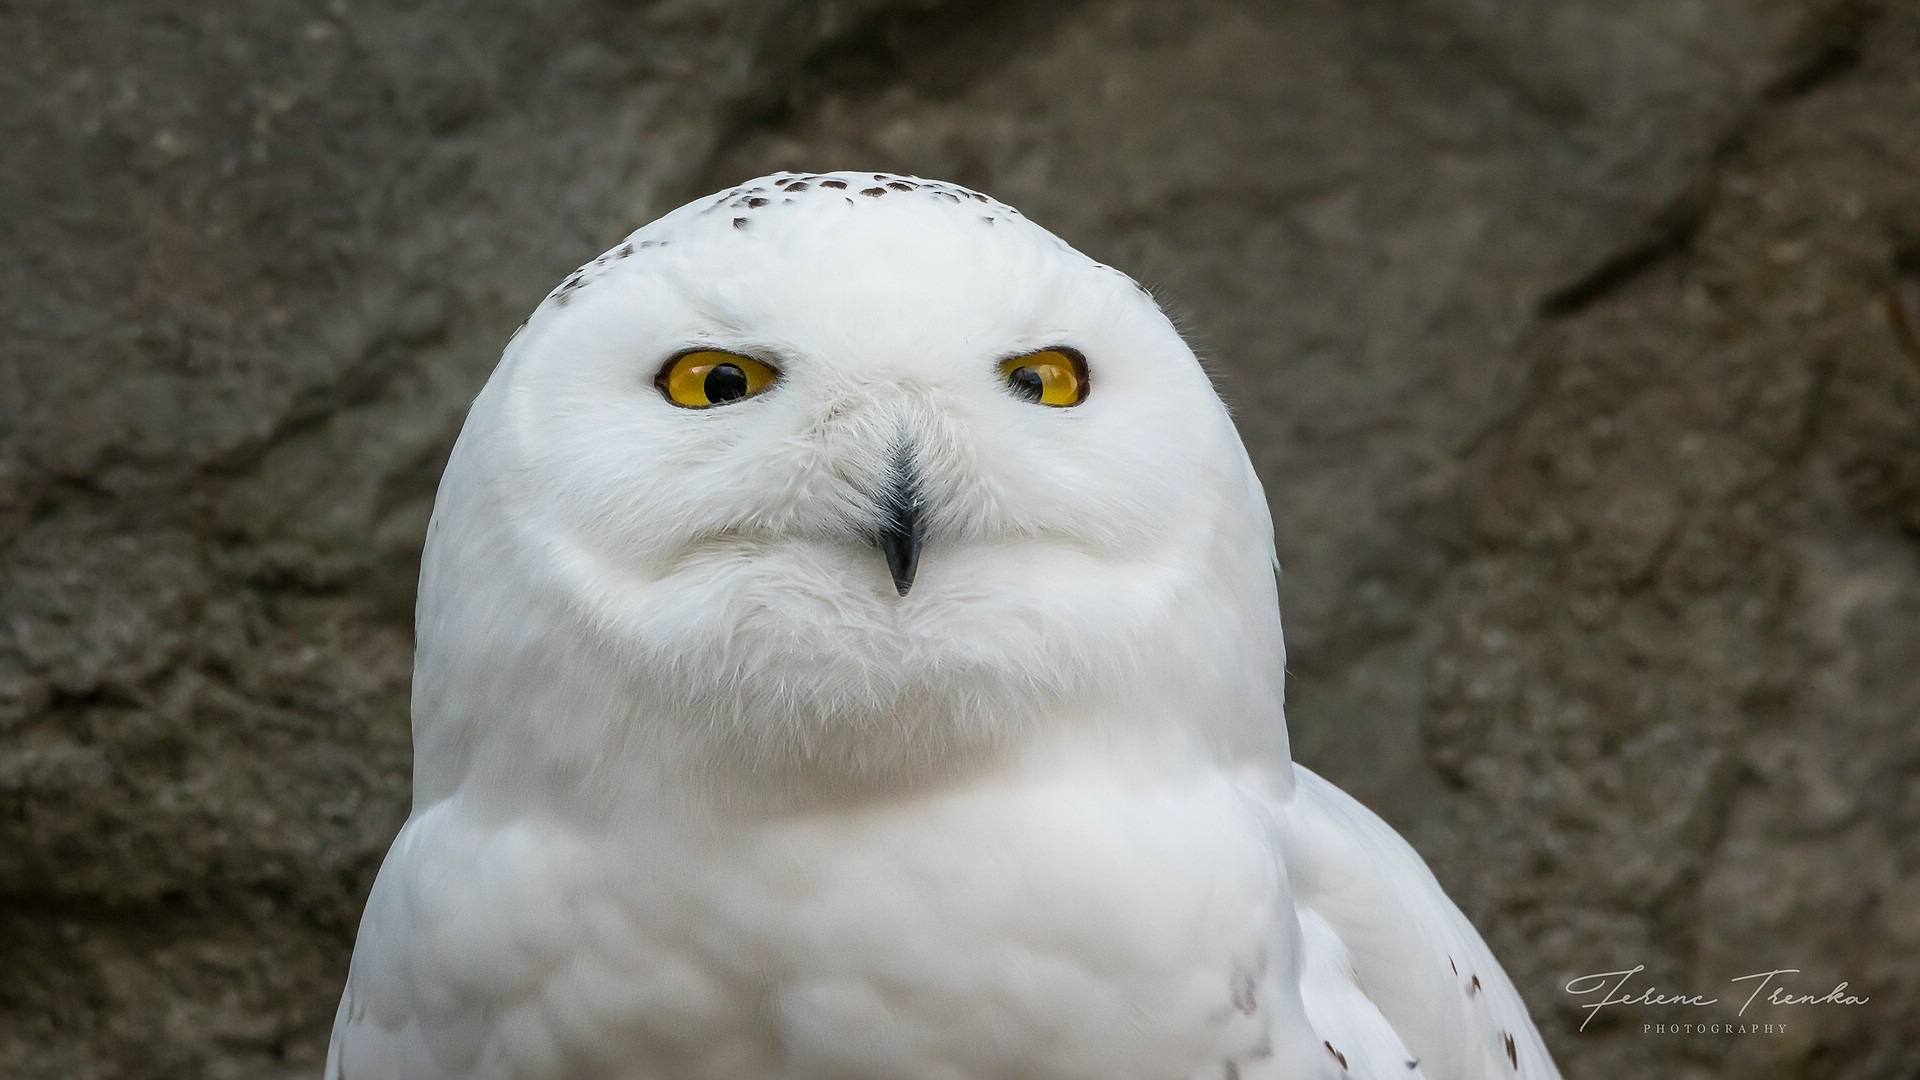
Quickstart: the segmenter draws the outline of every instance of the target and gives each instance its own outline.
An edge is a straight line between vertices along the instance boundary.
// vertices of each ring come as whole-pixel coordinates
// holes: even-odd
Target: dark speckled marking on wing
[[[1254,976],[1250,973],[1242,973],[1236,977],[1231,993],[1234,1009],[1246,1015],[1253,1015],[1258,1009],[1257,986]]]

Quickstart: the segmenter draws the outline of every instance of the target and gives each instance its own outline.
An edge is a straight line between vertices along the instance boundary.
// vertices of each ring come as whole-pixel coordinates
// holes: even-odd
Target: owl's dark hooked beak
[[[883,553],[898,595],[905,597],[914,582],[924,531],[919,471],[910,447],[903,447],[896,451],[891,464],[889,482],[876,500],[883,519],[874,541]]]

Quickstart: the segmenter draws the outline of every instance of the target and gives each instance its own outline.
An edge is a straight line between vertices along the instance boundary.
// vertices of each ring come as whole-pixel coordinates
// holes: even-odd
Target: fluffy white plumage
[[[1412,850],[1372,813],[1290,759],[1282,714],[1283,653],[1266,501],[1228,416],[1193,356],[1148,296],[1003,205],[954,185],[873,173],[772,176],[674,211],[580,270],[535,312],[476,401],[442,482],[426,549],[417,615],[414,810],[382,867],[365,915],[329,1053],[328,1080],[487,1078],[646,1080],[968,1080],[1555,1077],[1557,1072],[1501,967]],[[758,357],[780,370],[772,390],[720,408],[679,409],[654,384],[664,361],[693,346]],[[1084,353],[1092,391],[1077,408],[1049,408],[1010,392],[1000,361],[1054,345]],[[904,596],[874,544],[905,469],[916,475],[925,552]]]

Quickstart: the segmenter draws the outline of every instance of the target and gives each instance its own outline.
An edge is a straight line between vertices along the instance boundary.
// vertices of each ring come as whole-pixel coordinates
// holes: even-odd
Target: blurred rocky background
[[[1471,0],[1025,3],[922,0],[256,0],[0,0],[0,1076],[81,1079],[316,1077],[362,900],[408,799],[409,614],[419,545],[438,473],[467,406],[513,327],[567,271],[643,221],[697,194],[770,169],[878,168],[941,176],[986,189],[1152,287],[1211,362],[1269,488],[1285,570],[1296,752],[1402,827],[1501,954],[1570,1077],[1913,1078],[1920,1070],[1920,11],[1908,0]],[[1736,998],[1733,976],[1784,967],[1800,993],[1847,983],[1868,1005],[1749,1010],[1785,1034],[1656,1036],[1641,1023],[1732,1019],[1723,1011],[1615,1007],[1582,1031],[1569,977],[1643,964],[1642,984]]]

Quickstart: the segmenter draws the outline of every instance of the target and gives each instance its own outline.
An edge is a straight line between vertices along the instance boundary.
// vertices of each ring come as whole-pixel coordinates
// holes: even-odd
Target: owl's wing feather
[[[513,1073],[551,1049],[553,1020],[538,1008],[541,991],[578,948],[572,928],[584,857],[563,831],[519,822],[496,826],[461,814],[451,800],[420,809],[404,826],[377,877],[361,927],[329,1051],[325,1080],[361,1080],[366,1077],[465,1078]]]
[[[1494,956],[1412,847],[1382,820],[1344,792],[1306,768],[1296,765],[1297,793],[1285,812],[1283,852],[1302,921],[1310,1014],[1316,998],[1348,1000],[1351,1007],[1324,1007],[1315,1028],[1366,1045],[1369,1059],[1395,1052],[1379,1038],[1371,1017],[1377,1012],[1406,1049],[1397,1074],[1443,1080],[1558,1080],[1559,1075],[1519,995]],[[1356,990],[1366,1005],[1341,997]],[[1397,1075],[1377,1065],[1373,1075]]]
[[[1302,934],[1301,993],[1307,1017],[1325,1053],[1341,1070],[1342,1077],[1390,1077],[1399,1080],[1426,1080],[1427,1074],[1419,1068],[1403,1039],[1356,981],[1349,952],[1330,923],[1311,908],[1297,910]]]

